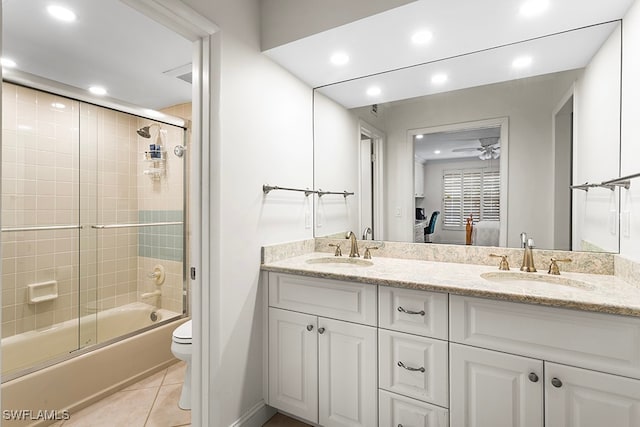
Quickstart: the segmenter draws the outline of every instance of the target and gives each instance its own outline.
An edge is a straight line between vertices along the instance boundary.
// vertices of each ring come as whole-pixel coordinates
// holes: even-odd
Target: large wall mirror
[[[361,236],[378,240],[521,247],[522,232],[533,238],[537,247],[548,249],[619,252],[619,187],[579,187],[579,183],[599,183],[620,176],[621,22],[614,21],[526,41],[321,87],[314,91],[314,188],[355,191],[354,197],[316,197],[315,237],[339,236],[351,229]]]

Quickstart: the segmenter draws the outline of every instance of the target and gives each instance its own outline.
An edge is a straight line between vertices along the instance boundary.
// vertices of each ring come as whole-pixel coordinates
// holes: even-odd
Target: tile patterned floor
[[[70,419],[52,425],[56,427],[111,427],[116,426],[139,427],[174,427],[191,425],[191,411],[180,409],[177,405],[180,396],[186,364],[181,361],[166,369],[148,377],[91,405],[77,412],[71,413]]]

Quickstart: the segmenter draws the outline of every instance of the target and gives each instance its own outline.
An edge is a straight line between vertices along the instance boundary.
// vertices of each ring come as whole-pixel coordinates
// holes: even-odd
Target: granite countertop
[[[484,279],[481,275],[497,277],[500,273],[497,266],[493,266],[375,257],[371,260],[373,264],[368,266],[328,263],[307,263],[308,260],[316,258],[331,258],[332,254],[321,252],[315,252],[264,264],[262,270],[331,279],[352,281],[377,285],[445,292],[460,295],[483,297],[502,300],[568,308],[607,313],[640,317],[640,289],[617,277],[610,275],[605,275],[562,272],[560,276],[550,276],[542,269],[535,273],[523,273],[513,267],[508,274],[515,277],[525,276],[536,281],[535,283],[508,283],[499,279],[490,280]],[[559,282],[552,284],[541,281],[549,277]]]

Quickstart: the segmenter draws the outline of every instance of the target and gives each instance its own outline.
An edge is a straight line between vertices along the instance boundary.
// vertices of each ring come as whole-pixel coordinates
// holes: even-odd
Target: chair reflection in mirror
[[[424,232],[424,239],[425,243],[432,243],[432,236],[435,232],[435,228],[438,216],[440,215],[440,211],[434,211],[431,215],[428,225],[425,227]]]

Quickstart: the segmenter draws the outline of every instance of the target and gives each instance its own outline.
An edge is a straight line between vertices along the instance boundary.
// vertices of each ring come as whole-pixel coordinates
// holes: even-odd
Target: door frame
[[[361,135],[365,135],[371,139],[373,144],[372,153],[375,159],[372,166],[373,174],[373,235],[375,240],[379,241],[385,239],[384,220],[384,201],[385,197],[384,184],[384,163],[385,143],[386,137],[385,133],[363,120],[359,120],[357,140],[360,141]],[[358,178],[359,194],[363,195],[363,188],[362,169],[361,162],[358,162]],[[358,207],[358,222],[359,230],[363,230],[364,225],[362,222],[362,208],[361,204],[362,198],[360,195]],[[361,159],[363,154],[361,144],[358,147],[358,158]]]
[[[415,173],[415,150],[414,139],[416,135],[446,132],[451,132],[493,127],[500,127],[500,203],[500,226],[499,247],[507,247],[508,219],[508,161],[509,153],[508,149],[509,145],[509,117],[499,117],[495,118],[457,123],[407,130],[407,141],[410,147],[411,162],[412,178]],[[407,232],[407,236],[413,236],[413,221],[408,223]],[[413,208],[410,212],[415,212],[415,206],[414,189],[412,188],[410,192]],[[410,182],[414,182],[413,177]]]

